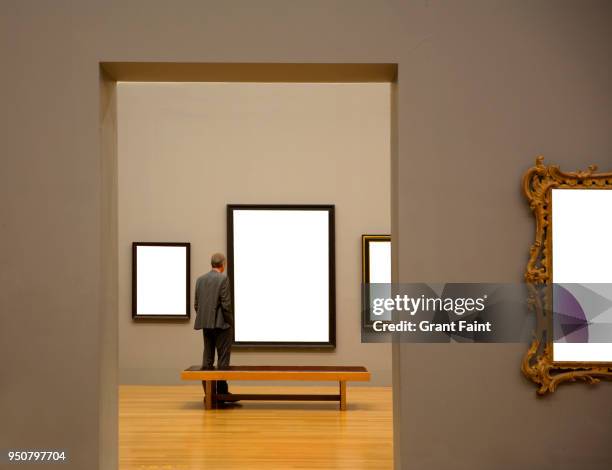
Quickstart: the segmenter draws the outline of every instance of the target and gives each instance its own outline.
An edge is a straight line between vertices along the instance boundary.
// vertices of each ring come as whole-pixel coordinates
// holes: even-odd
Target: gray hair
[[[219,268],[223,266],[225,262],[225,256],[221,253],[214,253],[211,258],[211,264],[213,268]]]

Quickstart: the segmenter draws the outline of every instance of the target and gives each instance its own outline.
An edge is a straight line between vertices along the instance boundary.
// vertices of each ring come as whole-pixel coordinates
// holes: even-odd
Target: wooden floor
[[[392,469],[392,400],[390,388],[355,386],[348,385],[348,411],[340,412],[335,402],[246,402],[239,408],[204,411],[201,385],[153,386],[120,386],[120,444],[120,470],[285,469]],[[230,385],[231,391],[238,393],[337,393],[337,387],[323,387],[291,386],[279,387]]]

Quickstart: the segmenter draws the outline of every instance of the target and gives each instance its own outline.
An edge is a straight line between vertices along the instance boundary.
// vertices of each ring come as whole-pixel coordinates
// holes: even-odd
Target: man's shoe
[[[219,409],[228,409],[242,407],[242,403],[232,402],[222,401],[218,401],[216,407]]]
[[[236,403],[240,401],[240,399],[232,394],[230,393],[225,393],[224,396],[223,401],[225,402],[232,403]]]

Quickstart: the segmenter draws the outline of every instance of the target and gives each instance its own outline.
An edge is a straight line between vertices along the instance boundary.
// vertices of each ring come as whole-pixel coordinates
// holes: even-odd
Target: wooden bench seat
[[[370,381],[370,374],[365,367],[357,366],[231,366],[227,369],[222,370],[214,369],[202,370],[200,366],[192,366],[181,373],[181,380],[196,380],[201,381],[205,391],[205,409],[211,409],[216,407],[217,402],[230,398],[230,396],[216,393],[216,381],[220,380],[275,381],[330,381],[339,383],[339,394],[321,394],[232,394],[231,398],[241,400],[270,400],[333,401],[339,401],[340,410],[346,410],[346,382],[351,381]]]

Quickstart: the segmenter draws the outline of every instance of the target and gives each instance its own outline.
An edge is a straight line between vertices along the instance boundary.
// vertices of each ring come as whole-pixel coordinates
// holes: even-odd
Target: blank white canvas
[[[186,269],[186,247],[176,246],[137,246],[137,315],[186,315],[186,284],[187,280]]]
[[[369,243],[369,279],[370,283],[391,283],[391,241],[376,241]]]
[[[329,342],[329,212],[325,210],[248,210],[234,209],[233,214],[233,263],[235,326],[235,340],[240,342]]]
[[[612,343],[567,343],[555,342],[553,349],[553,360],[560,362],[612,362]]]
[[[552,189],[552,249],[553,283],[612,283],[612,190],[596,189]],[[599,361],[612,362],[612,343],[566,343],[556,342],[553,348],[553,360],[565,362],[584,362]]]

